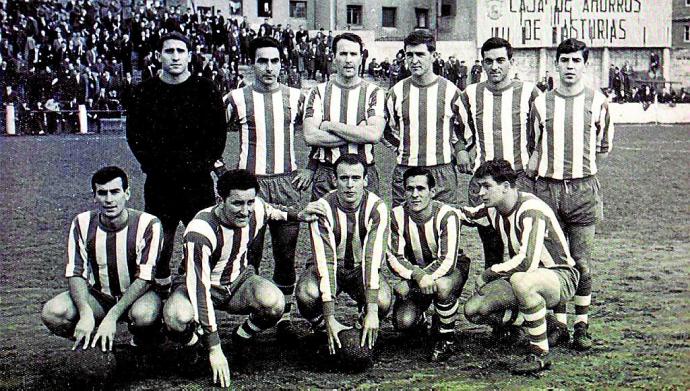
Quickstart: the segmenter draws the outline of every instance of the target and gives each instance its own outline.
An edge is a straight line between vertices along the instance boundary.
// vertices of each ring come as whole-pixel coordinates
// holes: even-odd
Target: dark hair
[[[477,178],[483,178],[490,177],[498,183],[509,182],[510,186],[514,188],[516,183],[517,175],[509,162],[503,159],[494,159],[492,160],[486,161],[479,166],[474,175]]]
[[[353,42],[358,43],[360,48],[360,52],[361,54],[364,48],[362,38],[357,35],[353,33],[346,32],[335,36],[332,42],[332,49],[333,53],[337,53],[337,45],[340,40],[345,40]]]
[[[574,38],[570,38],[563,41],[558,45],[556,53],[556,61],[558,61],[561,54],[566,54],[573,53],[578,51],[582,51],[582,55],[585,63],[587,63],[588,59],[589,49],[585,43]]]
[[[485,41],[481,48],[482,57],[484,57],[485,53],[490,50],[502,48],[506,48],[508,59],[512,59],[513,49],[510,43],[506,40],[502,38],[496,37],[492,37]]]
[[[282,47],[280,43],[275,39],[271,37],[267,36],[263,36],[255,38],[251,41],[249,45],[248,52],[250,58],[253,63],[255,60],[256,51],[260,48],[273,47],[277,49],[280,53],[282,51]]]
[[[259,184],[256,176],[248,171],[243,169],[233,169],[235,170],[230,170],[222,174],[217,181],[216,188],[219,196],[224,200],[227,198],[231,190],[245,190],[254,189],[258,194],[259,190]]]
[[[102,185],[107,183],[117,178],[121,178],[123,190],[128,190],[128,178],[126,173],[120,168],[116,166],[107,166],[98,170],[92,175],[91,182],[92,191],[95,193],[96,191],[96,185]]]
[[[159,49],[162,50],[164,43],[168,40],[175,40],[182,41],[185,45],[188,51],[191,51],[191,43],[187,36],[178,31],[172,31],[165,34],[160,38],[159,45]]]
[[[429,189],[434,188],[435,186],[435,179],[429,170],[425,168],[421,167],[413,167],[406,170],[403,175],[403,184],[407,186],[407,180],[412,177],[420,176],[424,176],[427,178],[427,182]]]
[[[367,166],[365,162],[356,154],[344,154],[337,159],[334,164],[334,171],[337,176],[337,169],[341,164],[354,165],[361,165],[363,168],[363,173],[365,177],[368,172]]]
[[[434,52],[436,49],[435,44],[436,44],[434,36],[430,32],[426,30],[415,30],[410,33],[404,40],[404,49],[408,46],[414,46],[422,44],[426,45],[429,52]]]

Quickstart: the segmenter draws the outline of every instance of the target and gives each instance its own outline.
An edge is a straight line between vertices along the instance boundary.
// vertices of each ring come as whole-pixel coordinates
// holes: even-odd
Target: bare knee
[[[524,297],[532,293],[533,285],[529,278],[527,273],[519,272],[512,275],[509,280],[514,293],[517,298]]]
[[[382,319],[387,315],[392,303],[392,291],[388,283],[382,280],[380,286],[378,293],[377,300],[378,309],[379,313],[379,318]]]
[[[156,302],[152,301],[144,303],[135,302],[130,311],[129,317],[133,324],[137,327],[143,327],[152,325],[157,322],[160,317],[160,302],[158,301]]]
[[[179,291],[175,291],[170,297],[163,308],[163,315],[166,326],[171,330],[181,332],[185,330],[188,324],[194,320],[194,313],[191,304],[184,294]]]
[[[320,293],[317,281],[309,276],[300,279],[296,287],[295,294],[299,310],[305,317],[313,317],[320,299]]]
[[[284,311],[285,303],[284,295],[282,293],[275,285],[267,281],[257,281],[254,285],[252,291],[256,307],[263,316],[274,317],[280,317]]]
[[[455,287],[452,282],[451,278],[440,278],[435,281],[436,287],[436,299],[444,302],[452,299],[455,293]]]

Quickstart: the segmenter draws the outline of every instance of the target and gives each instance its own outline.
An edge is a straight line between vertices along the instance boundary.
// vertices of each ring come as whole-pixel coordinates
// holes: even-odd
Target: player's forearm
[[[84,313],[92,312],[92,310],[88,303],[89,288],[87,282],[84,278],[75,276],[68,279],[69,290],[71,298],[77,308],[81,317]]]
[[[310,146],[321,147],[335,147],[347,144],[345,140],[336,135],[320,129],[320,123],[318,123],[312,118],[306,118],[304,121],[304,136],[306,144]]]
[[[325,121],[322,123],[321,128],[341,138],[353,143],[367,143],[374,144],[379,142],[383,134],[383,130],[385,125],[385,121],[383,118],[375,117],[370,117],[364,125],[349,125],[341,123]]]
[[[131,305],[149,289],[150,285],[148,281],[138,278],[128,287],[128,288],[118,302],[109,310],[107,315],[111,316],[115,319],[119,319]]]

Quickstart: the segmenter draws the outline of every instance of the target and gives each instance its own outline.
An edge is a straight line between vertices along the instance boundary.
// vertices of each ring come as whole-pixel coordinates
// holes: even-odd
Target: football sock
[[[567,307],[566,303],[559,303],[558,305],[553,308],[553,311],[557,321],[559,322],[567,325]]]
[[[196,322],[191,322],[186,325],[185,330],[181,331],[176,331],[172,330],[168,327],[166,327],[166,333],[169,339],[176,342],[180,343],[184,345],[188,345],[196,336],[194,332],[196,326]]]
[[[318,315],[317,317],[307,320],[310,322],[311,326],[314,331],[325,331],[325,326],[326,328],[325,321],[323,315]]]
[[[256,325],[252,320],[253,316],[249,315],[245,321],[236,331],[237,335],[242,338],[246,339],[250,339],[263,330],[263,329]]]
[[[517,314],[515,314],[512,310],[508,309],[504,313],[502,321],[502,324],[506,325],[521,326],[523,325],[524,321],[524,316],[522,312],[517,312]]]
[[[456,299],[446,303],[441,303],[437,301],[434,302],[435,311],[438,316],[439,322],[439,334],[453,333],[455,330],[455,324],[457,316],[457,312],[459,307],[459,303],[457,299]]]
[[[524,315],[525,322],[524,324],[527,329],[531,346],[539,349],[544,352],[548,352],[549,348],[547,335],[546,320],[545,322],[546,310],[545,304],[542,299],[539,304],[529,308],[521,308],[521,311]]]
[[[592,283],[591,274],[582,274],[574,297],[575,309],[575,323],[581,322],[588,323],[588,313],[591,302]]]

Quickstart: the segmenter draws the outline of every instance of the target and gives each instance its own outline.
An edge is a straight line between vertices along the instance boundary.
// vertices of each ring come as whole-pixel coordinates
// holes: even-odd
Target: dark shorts
[[[566,303],[571,300],[574,296],[579,283],[580,275],[579,271],[573,267],[571,268],[555,268],[549,269],[557,274],[560,282],[560,304]]]
[[[318,162],[316,170],[313,177],[311,201],[314,201],[319,199],[331,191],[336,189],[335,174],[333,165],[320,162]],[[367,184],[366,189],[375,194],[380,195],[379,190],[380,183],[378,170],[374,164],[367,166]]]
[[[211,297],[215,308],[222,310],[227,309],[227,306],[234,295],[247,280],[256,275],[253,267],[249,266],[229,285],[211,285]],[[181,291],[188,297],[188,293],[185,281],[186,277],[185,275],[178,275],[173,279],[172,288],[172,292]]]
[[[516,186],[519,191],[525,192],[534,193],[534,187],[535,183],[534,179],[530,178],[526,175],[524,171],[518,171],[517,174]],[[482,201],[479,195],[479,186],[477,182],[478,179],[473,175],[468,185],[468,201],[471,206],[476,206],[481,205]]]
[[[337,291],[336,295],[338,295],[342,292],[344,292],[359,304],[361,305],[366,303],[366,296],[362,272],[361,268],[357,267],[352,269],[347,269],[339,267],[336,272],[336,285]],[[310,265],[307,272],[318,282],[320,280],[318,274],[316,265]]]
[[[412,301],[420,307],[427,309],[434,299],[434,294],[424,294],[419,287],[415,280],[406,280],[410,291],[409,295],[405,299],[405,301]],[[450,273],[440,278],[449,278],[452,280],[452,284],[456,286],[455,292],[459,295],[461,290],[464,285],[463,282],[463,274],[461,270],[456,268]]]
[[[558,180],[540,177],[536,180],[534,194],[547,203],[554,211],[560,222],[563,227],[572,226],[589,226],[595,224],[603,219],[603,204],[599,182],[596,176],[590,176],[585,178],[569,180]]]
[[[443,165],[429,166],[422,167],[430,171],[435,180],[435,194],[434,199],[445,203],[454,206],[458,203],[457,193],[458,185],[457,170],[454,164],[441,164]],[[392,185],[392,206],[395,207],[401,204],[405,201],[405,193],[403,177],[405,172],[411,166],[396,165],[393,172]]]
[[[98,290],[91,286],[90,285],[88,289],[90,295],[96,300],[103,309],[106,314],[120,299],[104,293]],[[130,306],[121,316],[118,320],[121,321],[130,321],[129,312]],[[150,290],[145,293],[151,292]]]
[[[175,178],[149,174],[146,178],[144,189],[145,211],[158,217],[163,224],[176,224],[181,221],[186,225],[199,211],[215,204],[215,196],[211,174],[203,175],[193,178]]]
[[[259,195],[265,201],[272,204],[288,207],[297,207],[300,205],[301,197],[300,192],[296,190],[292,184],[292,181],[296,172],[290,173],[275,175],[257,176],[260,188]]]

